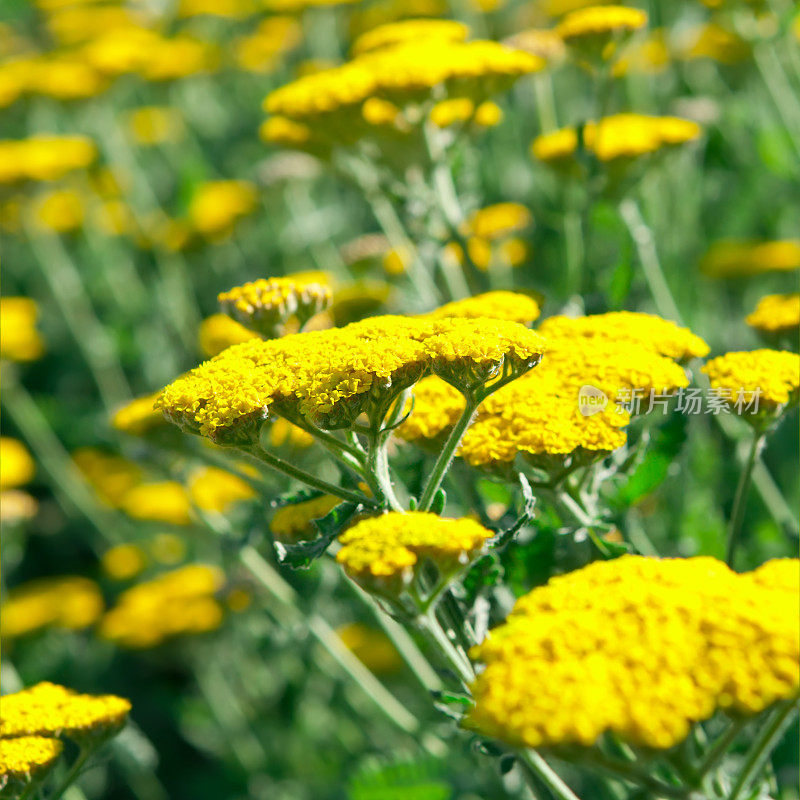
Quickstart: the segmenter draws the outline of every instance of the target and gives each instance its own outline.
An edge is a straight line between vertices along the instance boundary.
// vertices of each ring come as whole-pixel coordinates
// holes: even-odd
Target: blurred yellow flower
[[[322,518],[342,501],[333,495],[322,495],[312,499],[281,506],[275,513],[270,523],[270,530],[276,540],[285,543],[294,543],[301,540],[317,538],[318,532],[313,523],[315,519]]]
[[[77,630],[88,626],[95,622],[103,612],[104,602],[99,589],[93,581],[80,576],[63,576],[31,580],[11,589],[8,593],[0,615],[0,635],[9,639],[32,633],[46,627],[53,627]]]
[[[142,547],[136,544],[121,544],[113,547],[106,551],[101,558],[101,566],[107,575],[116,580],[127,580],[141,573],[147,564],[147,559]]]
[[[381,631],[358,622],[354,622],[335,629],[336,633],[348,649],[372,672],[377,675],[388,675],[398,672],[402,667],[403,663],[399,654],[389,638]]]
[[[77,230],[82,227],[85,215],[84,200],[82,196],[78,191],[71,189],[56,189],[40,196],[34,201],[33,214],[34,223],[40,230],[47,230],[57,233],[65,233]]]
[[[39,134],[22,140],[0,140],[0,184],[23,180],[48,181],[59,179],[69,172],[87,167],[94,162],[97,152],[94,142],[84,136],[63,136]]]
[[[134,463],[120,456],[107,453],[95,448],[80,448],[72,453],[72,460],[102,502],[115,507],[120,507],[128,491],[140,483],[142,479],[141,469]]]
[[[234,225],[238,219],[251,213],[255,209],[258,197],[256,187],[247,181],[235,180],[222,180],[204,183],[198,187],[190,203],[188,214],[191,226],[200,234],[210,239],[218,239],[231,233]]]
[[[150,146],[168,142],[179,141],[183,133],[183,120],[177,109],[167,106],[143,106],[127,112],[126,116],[129,129],[135,141],[141,146]]]
[[[791,271],[800,269],[800,240],[759,241],[730,239],[717,241],[711,245],[700,264],[700,270],[711,277],[720,278],[738,277],[759,274],[772,271]]]
[[[133,400],[117,410],[112,416],[111,424],[114,429],[134,435],[142,435],[166,422],[160,410],[155,409],[154,405],[159,393],[153,393]]]
[[[287,445],[297,448],[308,448],[314,443],[314,439],[313,435],[285,419],[278,417],[273,420],[269,427],[269,441],[271,446],[275,448]]]
[[[177,525],[188,525],[192,522],[190,512],[191,504],[189,494],[182,485],[174,481],[164,481],[160,482],[136,485],[124,494],[119,507],[134,519],[162,522]]]
[[[738,64],[750,57],[750,47],[737,33],[724,27],[718,22],[711,21],[697,26],[684,33],[682,42],[677,49],[678,57],[684,60],[691,60],[707,58],[726,65]]]
[[[159,533],[150,541],[148,549],[150,554],[155,561],[161,564],[168,565],[173,565],[178,563],[184,559],[187,551],[186,544],[180,536],[170,533]]]
[[[35,472],[35,462],[23,443],[13,438],[2,436],[0,440],[0,491],[25,485],[33,479]]]
[[[223,513],[236,503],[254,498],[256,494],[255,490],[245,480],[227,471],[214,467],[202,467],[195,471],[191,476],[188,483],[190,496],[193,503],[204,511]]]
[[[253,34],[239,39],[234,43],[234,57],[238,66],[242,69],[254,72],[265,73],[271,71],[276,65],[281,57],[299,45],[302,39],[302,30],[297,20],[291,17],[275,16],[262,20]]]
[[[31,361],[40,358],[44,352],[44,343],[35,326],[38,315],[38,309],[35,301],[29,298],[21,297],[1,297],[0,302],[0,358],[16,361]]]
[[[213,357],[229,347],[259,337],[256,333],[248,329],[225,314],[215,314],[202,321],[198,335],[200,351],[207,357]]]
[[[376,27],[368,31],[357,38],[351,48],[353,55],[359,55],[385,47],[408,42],[417,42],[421,40],[462,41],[466,39],[469,33],[469,28],[463,23],[445,19],[408,19],[397,22],[387,23]]]

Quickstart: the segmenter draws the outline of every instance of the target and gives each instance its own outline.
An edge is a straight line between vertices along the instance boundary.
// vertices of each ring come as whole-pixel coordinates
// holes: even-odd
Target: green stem
[[[531,749],[525,749],[518,752],[518,756],[524,767],[538,779],[543,782],[558,800],[581,800],[566,784],[538,752]]]
[[[466,691],[475,677],[471,664],[465,655],[457,649],[444,630],[435,615],[434,609],[430,608],[425,612],[420,614],[417,618],[417,623],[422,631],[426,634],[440,658],[455,675]]]
[[[601,752],[589,751],[582,756],[587,763],[615,777],[640,786],[651,792],[653,797],[675,798],[677,800],[686,800],[692,796],[691,790],[685,787],[668,784],[639,769],[633,764],[608,757]]]
[[[348,501],[374,507],[378,503],[362,494],[352,492],[315,476],[270,453],[262,447],[241,450],[276,470],[319,490],[336,496]]]
[[[743,766],[727,800],[737,800],[758,775],[782,735],[790,723],[794,714],[797,710],[797,701],[791,700],[778,707],[754,741]]]
[[[728,535],[728,543],[726,559],[726,563],[733,568],[737,550],[741,537],[742,526],[746,505],[746,501],[754,467],[766,435],[760,431],[756,431],[753,436],[747,459],[740,475],[735,494]]]
[[[92,746],[83,745],[76,760],[62,781],[57,786],[50,796],[48,800],[60,800],[71,785],[77,778],[80,772],[96,748]]]
[[[696,786],[700,786],[705,777],[712,771],[728,751],[731,745],[746,724],[746,720],[740,719],[731,723],[726,730],[714,743],[705,755],[696,770],[694,781]]]
[[[428,511],[447,471],[455,456],[456,451],[466,431],[472,422],[480,402],[473,399],[467,398],[465,409],[460,418],[450,433],[442,449],[439,454],[426,483],[425,488],[419,502],[418,507],[420,511]]]

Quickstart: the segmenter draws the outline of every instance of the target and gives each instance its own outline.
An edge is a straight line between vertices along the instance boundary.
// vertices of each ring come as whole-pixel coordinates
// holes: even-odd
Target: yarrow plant
[[[797,724],[800,701],[800,583],[796,475],[800,384],[797,218],[799,16],[787,1],[622,4],[593,0],[176,0],[148,3],[37,0],[10,5],[0,27],[0,235],[2,239],[0,509],[3,528],[0,800],[142,800],[264,797],[273,800],[517,800],[787,800],[798,795]]]

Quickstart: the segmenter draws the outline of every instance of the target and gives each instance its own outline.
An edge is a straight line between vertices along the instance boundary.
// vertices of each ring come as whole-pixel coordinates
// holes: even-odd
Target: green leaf
[[[434,496],[430,510],[432,514],[441,515],[445,508],[447,495],[444,489],[439,488]]]
[[[360,504],[349,502],[343,502],[330,511],[326,516],[312,521],[320,533],[319,537],[313,541],[296,544],[286,544],[276,541],[274,544],[279,563],[286,565],[294,569],[306,569],[317,559],[321,557],[332,543],[347,526],[354,515],[363,508]]]
[[[347,788],[347,800],[447,800],[452,797],[453,789],[443,777],[444,767],[439,761],[431,760],[406,761],[388,764],[373,764],[362,768],[351,779]]]

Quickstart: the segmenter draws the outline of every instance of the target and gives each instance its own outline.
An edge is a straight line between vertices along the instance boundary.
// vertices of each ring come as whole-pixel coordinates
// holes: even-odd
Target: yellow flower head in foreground
[[[41,779],[55,763],[62,751],[63,745],[59,740],[40,736],[23,736],[12,738],[0,738],[0,791],[11,797],[20,797],[31,782]]]
[[[90,139],[80,136],[36,135],[22,140],[0,140],[0,184],[24,180],[43,181],[57,180],[72,171],[85,168],[94,162],[98,151]]]
[[[91,580],[76,575],[32,580],[10,590],[2,607],[0,630],[4,638],[15,638],[50,626],[73,630],[84,628],[95,622],[104,610],[104,601],[98,586]]]
[[[792,293],[788,294],[773,294],[761,298],[753,312],[746,317],[747,324],[763,332],[772,334],[790,332],[797,329],[800,325],[800,293]]]
[[[647,398],[651,391],[668,394],[689,383],[682,367],[633,336],[626,337],[621,331],[613,336],[613,325],[608,336],[581,336],[569,329],[548,331],[548,349],[539,367],[499,390],[483,402],[460,447],[459,455],[472,465],[497,465],[510,462],[520,453],[533,458],[541,456],[567,456],[578,452],[603,453],[621,447],[627,439],[623,428],[631,421],[628,413],[614,406],[614,401],[623,399],[623,393],[638,390]],[[415,406],[410,418],[397,430],[399,437],[411,441],[438,437],[447,432],[464,410],[464,399],[440,381],[430,378],[415,386]],[[594,386],[607,396],[607,407],[587,416],[582,415],[579,403],[581,388],[586,385]]]
[[[533,299],[521,293],[508,291],[493,291],[452,302],[440,307],[426,316],[433,319],[442,318],[466,318],[471,319],[483,317],[510,321],[522,324],[530,324],[540,316],[540,309],[538,303]]]
[[[37,735],[50,736],[66,736],[80,740],[97,737],[105,738],[119,731],[126,722],[131,708],[129,700],[113,695],[83,695],[55,684],[44,682],[27,689],[3,697],[0,721],[0,737]]]
[[[256,331],[271,339],[280,335],[290,319],[294,317],[301,328],[314,315],[324,310],[330,305],[333,295],[332,288],[314,275],[308,277],[301,275],[256,280],[217,295],[223,311],[243,325]]]
[[[790,271],[800,269],[800,240],[783,240],[763,242],[736,240],[722,240],[713,244],[703,258],[700,265],[701,271],[711,277],[724,278],[754,275],[772,271]]]
[[[164,424],[163,414],[153,407],[159,393],[155,393],[134,399],[116,411],[111,420],[112,427],[120,431],[134,435],[142,435]]]
[[[18,440],[8,437],[0,437],[0,490],[19,487],[31,481],[35,473],[35,464],[27,448]]]
[[[464,41],[469,33],[468,27],[460,22],[443,19],[407,19],[397,22],[389,23],[376,27],[358,37],[352,47],[352,55],[358,55],[392,45],[411,42],[417,42],[424,39],[443,42]]]
[[[214,239],[226,236],[231,232],[236,221],[241,217],[248,215],[255,209],[257,198],[255,186],[249,182],[236,180],[222,180],[204,183],[198,189],[189,206],[189,220],[195,231],[208,238]]]
[[[476,104],[507,88],[519,77],[542,68],[544,62],[531,55],[491,41],[462,42],[439,39],[423,39],[384,47],[363,54],[344,64],[303,77],[272,92],[263,103],[267,112],[313,128],[315,138],[333,143],[351,143],[374,128],[375,122],[391,123],[397,115],[381,112],[379,120],[355,124],[357,109],[374,100],[391,103],[399,110],[408,105],[416,105],[430,100],[431,90],[435,88],[444,95],[441,99],[466,98]]]
[[[256,333],[248,329],[225,314],[214,314],[204,320],[200,325],[198,336],[200,351],[207,357],[215,356],[233,345],[259,338]]]
[[[142,484],[131,488],[123,497],[121,507],[127,514],[135,519],[161,522],[177,525],[187,525],[191,523],[190,509],[191,504],[188,492],[182,485],[174,481],[161,481],[163,482]]]
[[[315,519],[320,519],[326,515],[335,507],[341,503],[340,499],[332,495],[322,495],[312,499],[286,505],[279,508],[273,516],[269,526],[271,532],[276,540],[285,543],[293,543],[303,540],[316,538],[318,532],[313,523]]]
[[[393,512],[359,522],[339,537],[342,547],[337,554],[337,560],[352,579],[371,585],[375,584],[398,589],[412,580],[420,563],[429,560],[435,563],[442,573],[447,574],[469,563],[482,549],[485,543],[493,534],[471,519],[444,519],[430,513],[421,512],[399,513]]]
[[[705,341],[688,329],[655,315],[638,312],[620,311],[574,318],[559,316],[548,318],[541,323],[539,330],[545,337],[562,338],[578,337],[616,341],[626,341],[640,345],[669,358],[684,361],[707,355],[710,349]]]
[[[207,632],[216,629],[222,623],[223,610],[214,595],[223,586],[224,576],[217,568],[201,564],[192,564],[164,574],[126,590],[121,594],[115,607],[108,611],[101,621],[99,632],[101,636],[127,648],[146,648],[153,647],[174,636]]]
[[[577,41],[600,38],[604,40],[641,29],[647,24],[648,17],[646,12],[634,8],[617,5],[604,5],[584,8],[569,12],[557,25],[556,32],[564,41],[571,44]]]
[[[544,347],[542,338],[520,325],[502,320],[427,319],[383,316],[339,328],[303,333],[268,341],[256,340],[232,347],[166,387],[157,403],[172,421],[215,439],[231,435],[251,437],[267,416],[270,405],[306,416],[325,427],[347,427],[375,398],[395,395],[421,378],[426,371],[434,371],[459,384],[486,381],[500,374],[526,371],[538,362]]]
[[[101,559],[101,565],[105,573],[110,577],[116,580],[127,580],[141,573],[147,565],[147,558],[145,552],[138,544],[119,544],[112,547],[104,553]]]
[[[44,354],[44,342],[35,327],[38,311],[35,301],[29,298],[21,297],[2,297],[0,301],[0,358],[16,361],[29,361],[39,359]]]
[[[793,404],[797,402],[800,385],[800,356],[792,352],[763,349],[746,352],[730,352],[708,361],[701,369],[708,376],[713,389],[726,393],[732,404],[740,400],[748,403],[757,397],[759,405],[774,409],[789,403]]]
[[[189,492],[192,502],[202,510],[223,513],[236,503],[254,498],[256,492],[247,482],[240,477],[225,470],[214,467],[202,467],[192,474],[189,483]]]
[[[593,121],[587,122],[583,129],[583,141],[585,148],[603,162],[610,162],[619,159],[631,159],[651,154],[663,149],[695,140],[701,135],[702,130],[697,123],[682,118],[666,116],[662,117],[628,113],[624,113],[602,118],[599,123]],[[578,149],[578,131],[574,128],[566,128],[539,136],[532,142],[531,151],[533,156],[541,161],[556,162],[572,158]]]
[[[467,726],[514,745],[537,747],[573,744],[591,746],[607,730],[632,744],[668,749],[686,737],[693,723],[710,718],[718,708],[746,715],[757,714],[776,701],[795,696],[800,688],[798,669],[800,634],[797,613],[800,567],[796,558],[769,563],[753,573],[738,575],[711,557],[659,560],[628,555],[616,560],[597,562],[551,581],[518,600],[508,620],[470,655],[487,666],[472,686],[476,704],[466,720]]]

